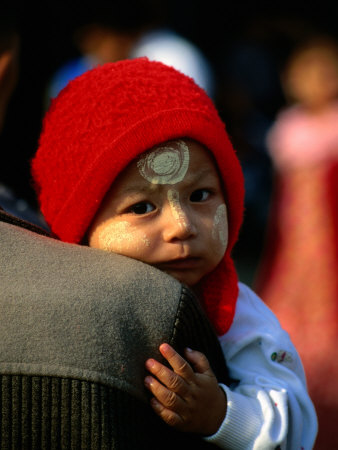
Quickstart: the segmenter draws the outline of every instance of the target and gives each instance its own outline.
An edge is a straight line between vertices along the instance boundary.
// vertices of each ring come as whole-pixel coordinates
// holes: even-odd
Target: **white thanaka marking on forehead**
[[[212,232],[212,237],[221,243],[220,252],[224,253],[227,247],[228,241],[228,230],[227,213],[226,204],[220,204],[217,209],[214,218],[214,222]]]
[[[190,156],[188,147],[183,140],[177,140],[168,145],[161,146],[147,154],[137,162],[137,166],[142,177],[153,184],[175,184],[183,180],[188,169]]]
[[[178,191],[172,189],[168,189],[167,196],[168,200],[172,213],[173,217],[177,220],[182,229],[188,229],[188,225],[186,221],[186,216],[184,213],[179,200],[179,195]]]
[[[119,252],[135,248],[139,251],[143,246],[150,247],[150,242],[146,235],[138,230],[137,228],[131,226],[130,222],[124,221],[120,222],[108,224],[104,223],[101,230],[99,228],[99,241],[103,250]]]

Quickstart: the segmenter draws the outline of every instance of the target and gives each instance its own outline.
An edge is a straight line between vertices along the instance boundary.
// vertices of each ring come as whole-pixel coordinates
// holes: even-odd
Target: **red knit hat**
[[[83,238],[106,193],[117,176],[135,157],[157,145],[166,141],[184,137],[194,139],[209,149],[216,159],[225,187],[229,227],[229,242],[225,256],[217,268],[202,281],[203,294],[206,311],[219,334],[224,334],[232,323],[238,291],[236,273],[230,254],[238,235],[243,213],[244,183],[240,165],[221,120],[212,102],[204,91],[189,77],[159,62],[150,61],[146,58],[137,58],[103,65],[93,69],[71,81],[53,102],[44,120],[37,153],[32,162],[32,175],[38,194],[41,210],[53,233],[65,242],[79,243]]]

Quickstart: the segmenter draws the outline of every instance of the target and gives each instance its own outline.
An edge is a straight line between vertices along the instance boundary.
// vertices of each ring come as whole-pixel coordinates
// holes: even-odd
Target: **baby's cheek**
[[[226,250],[228,242],[228,229],[227,210],[225,204],[220,204],[217,209],[214,218],[212,232],[212,237],[218,255],[223,256]]]
[[[142,251],[145,247],[150,247],[150,242],[145,234],[132,227],[129,222],[120,222],[114,223],[105,223],[100,226],[97,231],[97,247],[103,250],[115,252],[124,255],[134,257],[138,256],[138,253]]]

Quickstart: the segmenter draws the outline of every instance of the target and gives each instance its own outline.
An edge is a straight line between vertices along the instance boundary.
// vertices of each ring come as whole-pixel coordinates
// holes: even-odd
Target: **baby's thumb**
[[[185,355],[188,360],[192,365],[194,369],[194,371],[201,374],[212,375],[213,375],[213,372],[211,368],[208,360],[204,354],[198,351],[195,351],[189,348],[185,348]]]

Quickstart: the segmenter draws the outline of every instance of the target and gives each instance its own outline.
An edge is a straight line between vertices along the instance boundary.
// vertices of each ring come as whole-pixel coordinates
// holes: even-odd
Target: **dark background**
[[[258,259],[263,238],[272,180],[272,171],[264,144],[264,134],[285,102],[280,84],[279,75],[291,50],[306,37],[315,33],[325,33],[337,38],[338,2],[317,1],[312,7],[311,2],[287,1],[246,2],[240,1],[229,2],[212,0],[173,0],[169,1],[143,0],[115,0],[105,3],[111,5],[114,24],[122,29],[153,21],[174,29],[197,45],[209,60],[215,72],[216,82],[215,102],[225,122],[242,163],[247,183],[246,214],[241,243],[237,247],[238,258]],[[0,170],[0,180],[12,188],[18,196],[24,198],[36,209],[35,195],[31,186],[29,162],[37,147],[42,118],[45,111],[45,95],[47,83],[54,72],[61,64],[78,55],[73,39],[73,33],[77,26],[95,15],[96,6],[101,2],[74,2],[70,1],[40,2],[36,4],[29,2],[13,2],[19,17],[18,23],[21,36],[20,69],[18,84],[10,102],[4,130],[0,138],[1,157]]]

